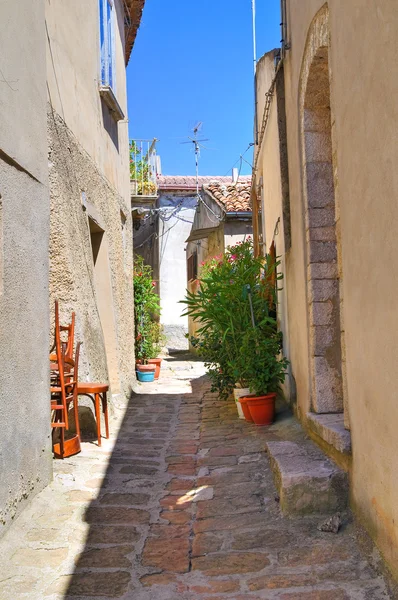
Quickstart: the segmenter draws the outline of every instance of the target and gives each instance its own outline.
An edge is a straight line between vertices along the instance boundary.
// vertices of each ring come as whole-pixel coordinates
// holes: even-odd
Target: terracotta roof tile
[[[237,183],[231,183],[230,178],[228,183],[220,182],[211,183],[204,186],[204,190],[211,196],[228,212],[251,212],[251,177],[241,177]]]
[[[125,26],[125,61],[127,66],[141,21],[143,11],[146,0],[124,0],[124,5],[126,13]]]
[[[189,189],[196,190],[196,180],[195,176],[175,176],[161,175],[157,177],[158,188],[162,190],[172,189],[175,190],[185,190]],[[231,176],[224,177],[216,176],[199,176],[199,189],[206,185],[219,182],[227,184],[227,185],[231,183]],[[247,179],[246,177],[241,179]]]

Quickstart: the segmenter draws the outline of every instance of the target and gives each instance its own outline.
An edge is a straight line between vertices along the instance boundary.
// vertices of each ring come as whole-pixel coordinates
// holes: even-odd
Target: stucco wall
[[[263,242],[262,252],[267,253],[274,241],[277,256],[280,261],[279,272],[286,275],[286,240],[290,238],[286,234],[286,230],[290,233],[290,220],[284,211],[283,191],[285,183],[283,179],[283,163],[287,157],[283,155],[284,131],[284,118],[283,87],[278,80],[284,76],[280,70],[277,76],[278,82],[274,89],[268,119],[258,157],[258,169],[256,175],[256,186],[260,195],[262,208],[261,215],[262,222]],[[276,75],[275,58],[275,51],[273,50],[261,58],[257,66],[257,96],[259,100],[258,127],[260,132],[263,118],[265,104],[264,99]],[[286,278],[279,283],[280,289],[278,293],[278,325],[283,334],[283,342],[284,354],[290,358],[292,350],[289,327],[288,304],[288,291],[290,282]],[[292,378],[296,377],[295,371],[298,365],[294,362],[285,381],[284,388],[284,394],[287,401],[293,401],[294,384]]]
[[[342,326],[345,332],[347,393],[350,418],[353,453],[351,480],[352,501],[391,566],[397,571],[398,559],[398,464],[396,460],[398,413],[395,390],[398,386],[396,351],[398,269],[395,257],[397,249],[396,235],[398,182],[395,173],[398,154],[394,125],[397,121],[398,111],[395,100],[398,90],[398,50],[394,34],[398,26],[398,6],[394,3],[352,1],[342,4],[340,0],[329,0],[329,72],[331,87],[332,150],[340,252],[339,264],[344,302],[341,308]],[[288,40],[291,46],[284,61],[289,168],[292,247],[285,255],[285,283],[288,301],[290,358],[296,382],[298,402],[302,417],[308,411],[311,393],[309,361],[309,334],[307,304],[306,241],[303,188],[303,160],[300,112],[300,92],[306,71],[303,67],[307,36],[313,19],[325,3],[321,0],[304,0],[299,4],[288,0]]]
[[[134,338],[131,215],[128,202],[115,190],[98,170],[90,157],[78,143],[59,115],[49,108],[48,118],[51,207],[50,270],[50,308],[57,297],[60,302],[61,322],[69,322],[72,310],[76,312],[76,339],[82,341],[80,377],[83,381],[111,381],[113,393],[128,393],[134,378]],[[108,263],[98,275],[110,278],[111,290],[105,310],[101,315],[101,282],[96,278],[89,227],[89,218],[104,231],[102,243],[107,245]],[[111,337],[107,344],[106,335],[107,327]],[[104,293],[108,293],[106,280]]]
[[[237,244],[237,243],[245,240],[248,236],[252,236],[253,231],[251,218],[247,220],[235,219],[227,220],[224,224],[224,247],[232,246]]]
[[[49,98],[56,113],[61,116],[82,147],[91,157],[95,165],[114,189],[123,196],[128,193],[129,183],[128,129],[127,116],[123,122],[115,123],[108,108],[101,99],[98,91],[100,66],[99,21],[99,1],[82,2],[78,0],[46,0],[47,54],[47,69]],[[117,17],[115,24],[115,96],[125,115],[127,115],[126,80],[124,45],[124,12],[122,0],[114,0]]]
[[[134,343],[132,249],[127,118],[117,123],[99,94],[100,49],[99,40],[99,2],[82,3],[77,1],[46,0],[49,156],[51,205],[50,306],[52,315],[54,298],[59,298],[61,321],[68,322],[72,311],[76,311],[76,339],[82,341],[80,374],[82,380],[110,382],[112,393],[128,393],[134,380]],[[115,78],[114,91],[120,107],[126,114],[126,82],[124,48],[124,12],[122,0],[116,0],[114,4]],[[94,258],[93,248],[101,240],[99,255]]]
[[[0,105],[2,115],[0,121],[0,474],[0,536],[32,497],[48,484],[52,475],[49,380],[48,246],[49,208],[46,147],[46,108],[44,3],[22,0],[18,3],[2,2],[1,9],[0,47],[8,49],[2,58],[2,82],[0,88]]]

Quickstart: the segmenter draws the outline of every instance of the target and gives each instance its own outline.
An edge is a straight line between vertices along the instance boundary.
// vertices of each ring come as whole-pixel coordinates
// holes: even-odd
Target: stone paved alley
[[[141,384],[139,394],[134,394],[127,408],[116,408],[112,424],[112,439],[99,448],[93,443],[84,443],[82,454],[55,464],[54,482],[35,498],[1,542],[0,600],[24,598],[31,600],[73,598],[121,598],[139,600],[212,600],[235,599],[375,600],[395,597],[377,571],[377,555],[346,514],[344,527],[338,535],[318,532],[319,518],[286,518],[281,516],[264,445],[265,439],[278,439],[283,418],[270,428],[258,428],[238,420],[233,403],[222,402],[210,393],[202,362],[169,358],[164,364],[159,384]]]

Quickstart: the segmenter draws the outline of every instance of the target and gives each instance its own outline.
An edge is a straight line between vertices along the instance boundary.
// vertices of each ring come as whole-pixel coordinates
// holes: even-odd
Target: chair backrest
[[[59,318],[59,304],[57,299],[55,302],[55,328],[56,326],[55,337],[57,334],[57,322],[58,324],[58,332],[60,335],[61,343],[64,347],[65,352],[65,356],[69,358],[73,358],[74,339],[75,323],[75,312],[72,312],[71,321],[70,325],[60,325]],[[67,337],[66,341],[62,340],[61,336],[62,332],[67,332]]]

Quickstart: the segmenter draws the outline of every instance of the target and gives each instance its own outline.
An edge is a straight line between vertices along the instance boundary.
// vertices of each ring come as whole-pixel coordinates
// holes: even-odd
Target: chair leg
[[[97,430],[98,446],[101,446],[101,424],[100,403],[100,394],[96,393],[95,393],[94,397],[95,399],[95,410],[97,425]]]
[[[106,434],[106,438],[109,439],[109,432],[108,413],[107,394],[105,391],[102,395],[102,408],[105,420]]]
[[[65,429],[66,428],[62,427],[60,429],[60,453],[61,459],[64,459],[65,451],[64,445],[65,439]]]
[[[81,437],[80,432],[80,427],[78,409],[78,402],[77,397],[75,398],[73,402],[74,407],[74,414],[75,422],[76,432],[80,440]]]

